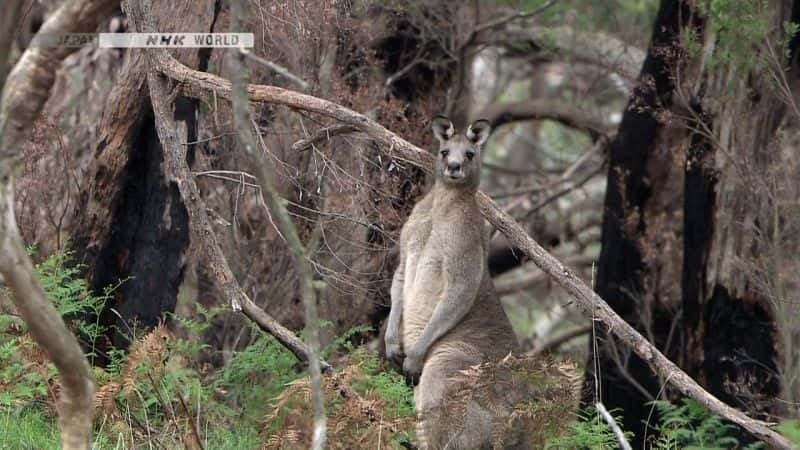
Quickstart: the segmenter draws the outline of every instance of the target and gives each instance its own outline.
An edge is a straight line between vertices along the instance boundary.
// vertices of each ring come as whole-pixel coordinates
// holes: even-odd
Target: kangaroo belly
[[[404,289],[403,320],[403,329],[404,345],[411,347],[421,334],[431,317],[442,294],[443,286],[440,267],[436,267],[432,262],[425,268],[419,267],[415,279],[410,281]]]
[[[504,356],[516,347],[516,337],[498,299],[483,291],[468,315],[448,333],[432,346],[428,356],[429,361],[440,359],[444,361],[452,361],[464,360],[472,363],[476,358],[483,361]]]
[[[517,346],[516,338],[506,315],[498,299],[488,286],[483,286],[473,307],[467,315],[445,335],[432,345],[426,358],[428,362],[436,361],[444,365],[450,365],[449,360],[460,370],[464,368],[464,362],[468,366],[485,360],[504,356]],[[432,283],[421,286],[416,290],[409,291],[413,294],[405,298],[403,330],[404,345],[413,346],[429,321],[438,301],[424,301],[423,299],[439,299],[443,286]],[[427,289],[434,286],[437,288]]]

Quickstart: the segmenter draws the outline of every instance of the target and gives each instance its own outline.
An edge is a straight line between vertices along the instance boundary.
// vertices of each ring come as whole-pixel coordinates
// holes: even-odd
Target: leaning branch
[[[657,373],[685,395],[693,398],[714,413],[741,426],[756,437],[777,448],[786,449],[791,448],[787,439],[770,428],[768,423],[750,418],[740,411],[727,405],[709,393],[665,356],[652,344],[621,317],[571,270],[563,265],[536,242],[515,220],[505,213],[485,194],[478,192],[477,198],[483,214],[490,223],[507,236],[509,242],[524,252],[539,268],[550,276],[570,294],[580,308],[606,326],[608,330],[633,350]],[[249,85],[247,90],[251,100],[283,105],[296,109],[317,113],[353,126],[386,145],[391,156],[411,163],[430,171],[433,164],[433,155],[406,141],[376,122],[363,115],[330,101],[272,86]],[[205,98],[212,93],[228,100],[231,96],[231,83],[218,76],[192,70],[178,62],[163,50],[153,49],[155,69],[179,82],[186,94]]]
[[[251,300],[243,290],[233,274],[220,246],[207,214],[207,210],[193,176],[186,162],[185,146],[181,145],[180,141],[175,133],[176,126],[173,120],[168,102],[167,80],[159,79],[159,75],[151,73],[148,77],[150,95],[154,110],[159,139],[163,147],[168,176],[178,187],[190,218],[191,231],[208,265],[216,285],[231,304],[234,311],[239,309],[263,330],[276,338],[281,344],[292,352],[299,360],[307,363],[310,359],[311,352],[301,340]],[[331,368],[327,362],[320,360],[323,371]]]
[[[63,388],[59,403],[62,448],[67,449],[85,449],[89,447],[93,416],[94,382],[88,362],[79,344],[43,291],[19,233],[14,214],[13,177],[22,160],[22,147],[29,137],[31,129],[50,93],[59,64],[75,49],[65,47],[45,48],[33,45],[27,49],[6,79],[0,111],[0,274],[11,289],[14,304],[26,323],[29,332],[59,371]],[[86,32],[94,31],[102,20],[109,15],[119,2],[112,0],[72,0],[62,4],[41,27],[38,35]]]
[[[193,175],[186,162],[186,146],[182,145],[176,133],[177,128],[170,108],[168,80],[151,71],[148,75],[148,83],[158,136],[163,147],[167,173],[170,180],[177,185],[189,215],[191,231],[208,265],[216,285],[228,300],[234,310],[240,310],[263,330],[274,337],[301,361],[307,363],[313,359],[311,351],[296,335],[282,325],[248,297],[234,276],[218,242],[206,209]],[[323,360],[319,360],[321,370],[328,370],[331,366]]]

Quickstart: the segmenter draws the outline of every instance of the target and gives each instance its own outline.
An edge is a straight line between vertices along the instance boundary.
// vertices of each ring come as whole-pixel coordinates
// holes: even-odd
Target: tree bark
[[[701,64],[705,69],[688,81],[686,88],[690,114],[684,189],[684,226],[685,232],[682,285],[686,346],[684,350],[687,372],[702,382],[707,389],[726,403],[764,420],[774,420],[783,408],[779,399],[782,393],[782,355],[779,317],[791,299],[781,276],[784,225],[795,212],[785,206],[784,194],[775,187],[796,182],[785,176],[781,166],[792,163],[783,154],[777,132],[786,117],[792,98],[781,97],[792,92],[797,82],[797,71],[785,72],[782,90],[764,77],[764,69],[783,72],[786,63],[796,63],[797,43],[789,47],[788,61],[768,50],[774,43],[765,42],[750,55],[757,63],[751,68],[733,64]],[[800,18],[800,2],[776,0],[766,3],[765,13],[771,30],[781,30],[787,18],[796,23]],[[718,49],[717,36],[706,39],[706,48]],[[704,59],[715,58],[715,51],[704,51]]]
[[[13,29],[17,24],[22,14],[23,0],[6,0],[0,7],[0,30],[5,30],[0,35],[0,88],[5,84],[5,80],[11,65],[11,50],[15,35],[15,33],[8,31]]]
[[[681,249],[680,222],[682,166],[673,146],[687,133],[681,124],[665,119],[675,107],[673,72],[686,64],[681,58],[680,36],[683,31],[702,27],[687,1],[679,0],[663,0],[655,18],[650,46],[642,67],[638,85],[634,90],[611,147],[602,228],[601,247],[594,289],[628,323],[647,336],[654,345],[674,360],[680,361],[680,327],[675,323],[680,306],[680,267]],[[653,408],[646,404],[660,395],[665,381],[654,373],[645,360],[625,350],[619,341],[601,329],[590,334],[587,367],[581,404],[589,407],[598,401],[621,414],[623,428],[634,432],[633,446],[643,446],[647,430],[646,420]]]
[[[132,337],[132,330],[152,327],[165,318],[165,313],[174,311],[179,287],[183,280],[189,242],[188,217],[179,193],[165,181],[163,153],[156,132],[152,110],[145,85],[146,65],[140,51],[132,50],[125,54],[125,63],[107,101],[87,178],[74,213],[75,223],[71,231],[77,261],[85,265],[85,272],[93,290],[99,292],[124,280],[115,293],[114,300],[101,312],[100,322],[109,327],[108,342],[97,343],[101,351],[108,345],[124,349]],[[216,16],[214,0],[161,2],[153,12],[159,31],[185,32],[212,29]],[[183,142],[197,142],[197,100],[180,97],[176,102],[175,118]],[[181,49],[173,51],[177,59],[190,67],[202,69],[208,58],[206,49]],[[193,157],[194,145],[189,144],[187,154],[188,159]]]
[[[633,326],[648,333],[649,339],[720,400],[759,419],[774,420],[781,388],[780,341],[775,308],[783,299],[774,287],[780,285],[779,274],[769,266],[779,244],[772,239],[788,212],[774,187],[792,181],[776,179],[781,159],[775,134],[786,112],[786,92],[790,92],[795,80],[781,81],[784,62],[768,49],[789,14],[789,1],[773,1],[760,13],[766,15],[772,31],[752,52],[753,67],[727,60],[723,52],[728,43],[714,33],[713,16],[705,17],[688,2],[663,0],[654,28],[653,40],[642,70],[641,82],[625,114],[612,150],[607,188],[602,247],[596,289]],[[643,445],[646,431],[641,425],[651,414],[646,402],[660,394],[665,381],[635,357],[621,367],[614,339],[592,337],[583,401],[589,405],[598,394],[607,406],[622,409],[626,428],[637,430],[636,446]],[[703,47],[695,52],[683,41],[692,35]],[[750,438],[740,433],[739,442],[745,445]],[[774,79],[787,86],[775,88]],[[671,233],[674,239],[661,240]]]

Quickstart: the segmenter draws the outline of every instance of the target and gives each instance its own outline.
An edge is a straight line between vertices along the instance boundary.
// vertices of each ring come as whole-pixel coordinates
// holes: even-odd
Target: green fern
[[[378,395],[386,404],[386,410],[396,417],[410,417],[415,415],[414,407],[413,390],[407,385],[403,376],[386,366],[382,359],[376,354],[361,347],[351,352],[350,356],[360,367],[363,372],[364,377],[353,381],[353,388],[363,394],[370,391]]]
[[[712,414],[694,399],[683,399],[682,403],[678,405],[665,401],[656,401],[652,403],[660,415],[660,423],[654,427],[660,436],[653,442],[653,447],[661,450],[684,449],[718,449],[739,448],[739,443],[737,439],[731,436],[734,427],[726,423],[718,416]],[[763,448],[763,444],[757,443],[745,448],[753,450]]]
[[[611,450],[619,447],[617,439],[610,427],[604,422],[594,409],[587,408],[579,414],[579,419],[571,424],[568,431],[562,436],[555,437],[547,441],[545,448],[551,450]],[[618,423],[621,422],[615,411],[610,411]],[[629,440],[633,434],[626,432],[626,436]]]

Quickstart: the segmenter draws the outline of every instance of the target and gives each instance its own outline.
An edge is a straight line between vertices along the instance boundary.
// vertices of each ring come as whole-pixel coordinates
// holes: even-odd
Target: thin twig
[[[326,141],[335,136],[359,131],[357,128],[347,124],[341,125],[342,124],[324,128],[320,130],[311,137],[297,141],[291,147],[293,151],[305,151],[310,149],[315,145],[321,142]]]

